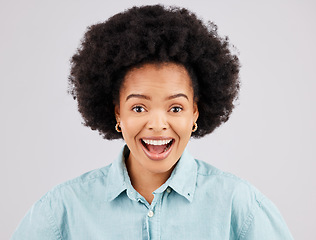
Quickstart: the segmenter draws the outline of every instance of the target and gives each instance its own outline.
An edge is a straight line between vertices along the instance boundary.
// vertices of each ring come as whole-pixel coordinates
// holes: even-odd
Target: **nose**
[[[167,119],[166,115],[161,111],[157,111],[150,114],[147,126],[149,130],[156,131],[154,132],[159,132],[165,130],[167,130],[168,126]]]

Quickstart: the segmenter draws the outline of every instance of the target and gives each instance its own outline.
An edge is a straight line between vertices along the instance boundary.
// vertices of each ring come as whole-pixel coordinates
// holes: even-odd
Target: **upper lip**
[[[160,136],[153,136],[149,137],[143,137],[140,139],[149,140],[167,140],[174,139],[172,137]]]

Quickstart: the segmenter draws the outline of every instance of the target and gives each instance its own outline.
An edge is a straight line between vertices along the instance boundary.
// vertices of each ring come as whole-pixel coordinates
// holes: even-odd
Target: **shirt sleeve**
[[[268,199],[266,197],[260,201],[256,203],[251,212],[248,216],[243,225],[242,230],[240,234],[239,240],[294,240],[285,222],[276,206]]]
[[[47,193],[42,199],[35,203],[22,220],[10,239],[13,240],[61,240],[60,233],[59,229],[56,226],[55,222],[51,213],[51,208],[49,202],[49,197]]]

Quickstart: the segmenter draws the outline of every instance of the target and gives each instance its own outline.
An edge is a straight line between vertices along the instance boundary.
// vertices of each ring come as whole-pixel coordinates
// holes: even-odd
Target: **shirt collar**
[[[107,201],[111,201],[113,200],[125,190],[127,189],[125,176],[124,171],[126,168],[125,162],[125,158],[126,154],[128,154],[129,150],[126,145],[125,145],[116,160],[110,166],[107,180],[106,189],[106,199]]]
[[[186,198],[189,202],[192,202],[194,195],[196,186],[197,174],[197,163],[187,150],[185,149],[170,177],[166,182],[166,183],[156,190],[155,193],[163,192],[168,186],[170,187],[179,194]]]
[[[183,154],[177,163],[169,179],[160,187],[153,193],[161,193],[166,190],[167,186],[171,188],[179,194],[186,198],[188,201],[192,202],[194,196],[196,184],[197,172],[197,165],[194,159],[187,150],[184,150]],[[124,191],[126,190],[129,197],[134,200],[138,197],[136,192],[132,186],[128,175],[125,163],[125,156],[128,156],[129,150],[126,144],[123,149],[120,153],[118,157],[112,164],[109,170],[107,185],[106,197],[107,201],[112,201]]]

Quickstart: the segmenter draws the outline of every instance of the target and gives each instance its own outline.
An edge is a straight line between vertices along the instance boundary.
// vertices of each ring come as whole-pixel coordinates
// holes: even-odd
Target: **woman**
[[[247,182],[192,157],[185,149],[191,136],[198,138],[210,133],[228,119],[232,111],[239,88],[239,62],[237,57],[230,53],[228,40],[218,36],[215,25],[210,23],[207,27],[192,13],[185,9],[167,8],[156,6],[135,7],[111,17],[108,21],[91,26],[88,30],[77,53],[72,57],[72,67],[69,80],[71,93],[78,102],[78,108],[84,119],[85,125],[97,131],[106,139],[124,138],[126,145],[119,156],[111,165],[90,172],[56,187],[35,203],[14,234],[12,239],[94,239],[275,239],[293,239],[277,208],[261,193]]]

